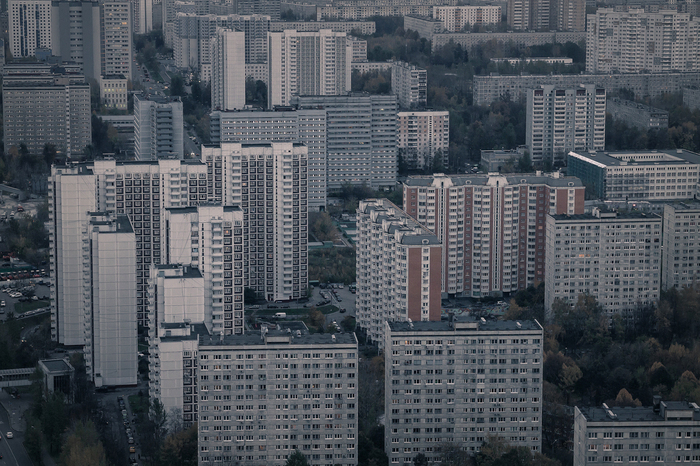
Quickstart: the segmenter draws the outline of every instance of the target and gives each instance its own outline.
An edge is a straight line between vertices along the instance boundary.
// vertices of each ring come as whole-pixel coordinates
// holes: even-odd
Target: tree
[[[62,441],[61,437],[68,423],[68,419],[67,415],[65,402],[63,394],[59,392],[54,392],[43,404],[41,411],[41,424],[43,429],[44,437],[47,441],[49,450],[51,454],[57,454],[61,451]]]
[[[314,307],[309,313],[309,319],[312,326],[322,328],[325,326],[325,315],[319,310]]]
[[[429,462],[428,459],[425,454],[421,453],[419,453],[413,458],[413,462],[414,466],[428,466]]]
[[[454,443],[446,442],[440,444],[437,448],[439,464],[441,466],[474,466],[475,462],[474,457],[462,449],[460,445]]]
[[[308,460],[307,460],[306,456],[302,454],[299,450],[295,450],[288,458],[285,464],[287,466],[309,466]]]
[[[623,407],[640,407],[642,404],[639,399],[634,399],[630,393],[623,387],[619,392],[612,406]]]
[[[193,424],[188,429],[170,434],[165,440],[160,451],[160,464],[164,466],[195,466],[197,463],[197,424]]]
[[[32,461],[36,464],[41,464],[42,450],[42,440],[40,430],[33,425],[30,425],[27,429],[25,435],[24,445],[28,455]]]
[[[103,445],[92,421],[83,422],[78,420],[74,425],[71,434],[67,439],[64,446],[62,456],[62,464],[66,466],[80,466],[84,465],[107,466],[107,460]]]
[[[183,97],[187,95],[187,93],[185,89],[183,77],[178,74],[175,74],[171,76],[170,88],[169,90],[171,96],[178,96]]]

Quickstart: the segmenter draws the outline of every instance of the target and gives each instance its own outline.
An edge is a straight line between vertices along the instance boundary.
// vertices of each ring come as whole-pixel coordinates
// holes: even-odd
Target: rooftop
[[[189,325],[190,333],[187,335],[165,336],[160,336],[159,338],[161,342],[171,342],[186,341],[197,340],[198,338],[208,336],[209,332],[205,324],[201,323],[194,323],[190,324],[184,323],[180,323],[176,324],[166,324],[169,325],[174,325],[171,327],[165,327],[165,324],[161,324],[166,331],[168,328],[177,329],[184,328]]]
[[[605,404],[601,407],[578,408],[585,417],[588,422],[637,422],[641,421],[662,422],[673,420],[700,421],[700,409],[697,404],[684,401],[660,401],[659,405],[656,409],[652,406],[644,407],[609,407]]]
[[[220,203],[210,202],[206,202],[196,206],[176,207],[169,207],[165,209],[173,213],[194,213],[199,211],[198,207],[219,207],[222,205]],[[223,212],[236,212],[241,211],[241,207],[237,205],[232,206],[223,206]]]
[[[496,320],[495,321],[480,319],[470,316],[452,316],[452,319],[447,321],[427,321],[405,322],[387,322],[392,332],[446,332],[460,330],[487,331],[542,331],[542,326],[535,320],[512,321]]]
[[[646,165],[696,164],[700,164],[700,155],[696,153],[683,149],[676,149],[678,150],[652,151],[641,152],[635,151],[599,152],[570,152],[569,157],[580,159],[597,166],[601,168],[612,166]]]
[[[606,219],[625,220],[656,221],[660,221],[661,217],[657,214],[637,211],[618,211],[601,208],[602,209],[594,208],[593,213],[587,214],[577,214],[573,215],[565,214],[552,215],[553,218],[558,221],[598,221]]]
[[[668,112],[662,109],[650,106],[642,103],[629,100],[621,99],[616,97],[608,98],[608,106],[611,102],[614,104],[635,109],[642,110],[649,112],[658,113],[663,113],[668,115]]]
[[[442,180],[450,180],[453,186],[479,185],[480,186],[493,185],[497,179],[503,179],[507,185],[531,184],[540,184],[555,187],[582,187],[583,185],[579,178],[568,176],[561,176],[557,173],[547,173],[535,172],[537,173],[515,174],[506,174],[490,173],[486,175],[482,174],[447,175],[441,174],[415,176],[411,176],[407,178],[404,184],[408,186],[426,187],[431,186],[437,181]]]
[[[48,371],[53,372],[61,372],[70,371],[74,368],[63,359],[50,359],[48,360],[40,360],[40,362]]]
[[[301,345],[315,346],[316,345],[330,345],[334,344],[345,345],[357,345],[357,340],[354,333],[347,333],[333,334],[325,333],[321,334],[317,333],[313,334],[305,333],[300,330],[283,329],[285,330],[269,330],[263,335],[264,330],[254,333],[249,333],[241,335],[201,336],[199,343],[200,351],[205,347],[230,346],[264,346],[272,344]]]

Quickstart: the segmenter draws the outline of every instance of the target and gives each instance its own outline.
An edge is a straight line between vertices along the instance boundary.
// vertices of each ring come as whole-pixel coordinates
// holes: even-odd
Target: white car
[[[13,433],[11,432],[7,432],[6,434],[6,438],[8,439],[12,439],[13,437]]]
[[[0,302],[0,307],[5,307],[6,305],[5,301],[3,300],[1,301]]]

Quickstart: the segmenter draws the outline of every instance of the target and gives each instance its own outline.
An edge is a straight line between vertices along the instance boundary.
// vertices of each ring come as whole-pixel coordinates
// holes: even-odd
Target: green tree
[[[473,466],[476,464],[473,456],[467,452],[463,450],[459,444],[444,442],[437,447],[439,466]]]
[[[428,459],[425,454],[421,453],[418,453],[413,459],[413,465],[416,466],[428,466],[429,462]]]
[[[299,450],[295,450],[288,458],[284,466],[308,466],[309,464],[306,456],[302,454]]]
[[[170,434],[165,440],[160,451],[160,464],[163,466],[193,466],[197,464],[197,424],[193,424],[192,426],[185,430]]]
[[[46,400],[43,404],[41,411],[41,423],[43,430],[44,438],[46,439],[50,453],[56,455],[61,451],[62,441],[61,437],[68,424],[68,419],[66,406],[64,397],[62,393],[54,392]]]
[[[29,425],[25,433],[24,446],[31,460],[36,464],[41,464],[42,452],[42,439],[40,430],[34,425]]]
[[[171,75],[171,80],[169,90],[171,96],[178,96],[183,97],[187,95],[187,93],[185,89],[184,80],[181,75],[177,74]]]
[[[72,427],[72,432],[66,440],[61,457],[63,466],[81,466],[86,465],[103,466],[107,466],[108,464],[103,445],[92,421],[83,422],[78,420]]]

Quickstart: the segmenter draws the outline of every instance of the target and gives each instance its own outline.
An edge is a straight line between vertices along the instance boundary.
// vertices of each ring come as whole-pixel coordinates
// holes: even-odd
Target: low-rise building
[[[637,308],[654,304],[659,299],[661,272],[661,219],[660,215],[637,212],[617,212],[594,208],[592,214],[570,215],[548,215],[546,221],[545,272],[545,312],[550,315],[555,300],[560,300],[573,306],[577,301],[579,295],[584,293],[594,297],[604,309],[608,317],[618,314],[632,319]]]
[[[393,61],[381,62],[351,62],[351,68],[353,71],[357,71],[361,74],[378,71],[376,72],[391,70],[393,66]]]
[[[524,447],[533,452],[541,451],[542,436],[543,328],[537,321],[488,321],[465,316],[451,316],[450,321],[428,322],[386,322],[384,350],[385,364],[385,451],[391,464],[412,464],[413,459],[420,451],[432,462],[439,463],[439,446],[446,442],[458,445],[464,450],[475,455],[489,436],[497,434],[513,446]]]
[[[661,129],[668,128],[669,113],[664,110],[633,101],[616,98],[611,98],[607,100],[607,106],[606,111],[611,114],[614,119],[621,120],[630,125],[644,130],[653,129]]]
[[[572,152],[568,153],[567,168],[568,174],[580,178],[589,193],[601,199],[613,201],[639,200],[658,201],[693,198],[697,192],[700,173],[700,155],[683,149],[676,150],[637,152],[633,151],[619,152]]]
[[[498,173],[507,164],[512,163],[514,169],[520,158],[524,156],[527,151],[527,146],[521,146],[517,148],[509,150],[481,150],[481,168],[488,173]]]
[[[370,35],[376,33],[376,23],[373,21],[270,21],[270,32],[281,32],[288,29],[293,29],[300,32],[316,32],[322,29],[328,29],[334,32],[344,32],[348,34],[355,32],[364,35]]]
[[[75,371],[72,365],[66,359],[47,359],[38,361],[38,367],[42,374],[42,380],[44,393],[48,395],[57,392],[63,393],[66,397],[67,403],[72,403],[74,398],[74,377]]]
[[[197,390],[199,401],[198,430],[198,464],[237,463],[243,466],[261,465],[282,466],[295,450],[302,452],[311,466],[332,465],[353,466],[358,463],[358,344],[354,333],[334,334],[313,334],[300,330],[268,330],[264,326],[260,334],[253,334],[204,337],[199,339]]]
[[[700,108],[700,89],[694,86],[692,87],[687,87],[682,89],[683,95],[683,104],[693,110]]]
[[[404,29],[416,31],[420,37],[428,40],[432,40],[433,35],[437,33],[443,32],[444,28],[443,22],[439,19],[415,15],[406,15],[404,18]]]
[[[700,277],[700,258],[694,254],[700,252],[700,202],[693,200],[687,200],[680,202],[663,205],[663,234],[662,289],[668,289],[674,287],[681,288],[687,286],[691,286],[696,283]]]
[[[586,38],[586,32],[575,32],[496,32],[474,33],[434,33],[432,40],[432,51],[435,52],[451,42],[462,46],[463,49],[468,50],[475,46],[494,41],[502,47],[506,46],[521,48],[554,43],[565,43],[570,41],[576,43]]]
[[[700,461],[700,456],[696,447],[700,433],[700,407],[695,403],[684,401],[663,401],[658,397],[654,397],[653,407],[608,407],[605,403],[601,407],[575,408],[574,421],[574,466],[595,465],[608,462],[628,466],[647,463],[666,464],[684,463],[697,465]]]

